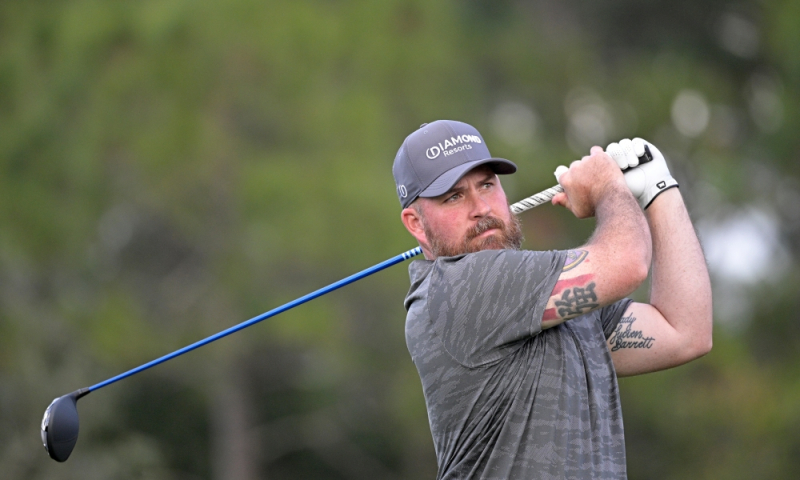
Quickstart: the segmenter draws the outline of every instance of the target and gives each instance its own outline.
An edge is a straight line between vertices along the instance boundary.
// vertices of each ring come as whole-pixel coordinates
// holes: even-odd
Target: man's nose
[[[492,210],[489,202],[480,195],[474,193],[472,200],[472,208],[471,213],[473,218],[481,218],[486,216],[490,214]]]

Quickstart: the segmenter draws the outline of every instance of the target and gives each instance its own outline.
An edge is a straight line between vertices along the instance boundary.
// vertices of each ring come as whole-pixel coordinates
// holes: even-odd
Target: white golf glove
[[[655,146],[640,138],[624,139],[608,145],[605,152],[613,158],[623,171],[626,182],[632,193],[643,209],[647,208],[658,195],[669,188],[678,186],[677,182],[671,175],[663,155]]]

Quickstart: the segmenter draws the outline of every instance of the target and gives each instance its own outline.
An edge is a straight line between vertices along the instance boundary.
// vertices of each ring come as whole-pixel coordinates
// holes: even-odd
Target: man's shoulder
[[[409,265],[409,274],[412,284],[420,279],[425,277],[429,274],[434,263],[433,261],[425,259],[418,259],[412,261]]]

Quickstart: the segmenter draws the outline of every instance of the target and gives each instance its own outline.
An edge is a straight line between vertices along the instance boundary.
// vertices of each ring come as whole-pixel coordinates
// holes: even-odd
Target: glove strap
[[[670,189],[674,187],[679,187],[678,182],[671,176],[658,182],[657,184],[652,186],[645,194],[645,198],[649,198],[648,202],[644,207],[644,209],[647,209],[656,197],[665,191]]]

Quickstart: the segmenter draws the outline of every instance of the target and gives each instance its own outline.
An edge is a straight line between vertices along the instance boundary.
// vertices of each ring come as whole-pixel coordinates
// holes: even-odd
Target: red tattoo
[[[592,300],[596,301],[596,296],[594,292],[593,274],[585,274],[576,277],[557,281],[551,296],[556,297],[563,293],[561,300],[556,299],[556,305],[559,309],[553,308],[547,308],[544,312],[542,318],[542,322],[555,320],[575,316],[570,314],[578,314],[583,313],[583,309],[590,309],[597,308],[599,305],[585,301],[586,291],[591,295]],[[570,307],[573,303],[580,303],[580,308],[576,310],[577,306],[572,310],[564,307]],[[580,293],[581,299],[577,298]]]
[[[559,280],[556,284],[551,295],[554,296],[559,294],[567,288],[571,288],[577,286],[584,286],[588,283],[593,279],[593,274],[585,274],[569,279]]]

